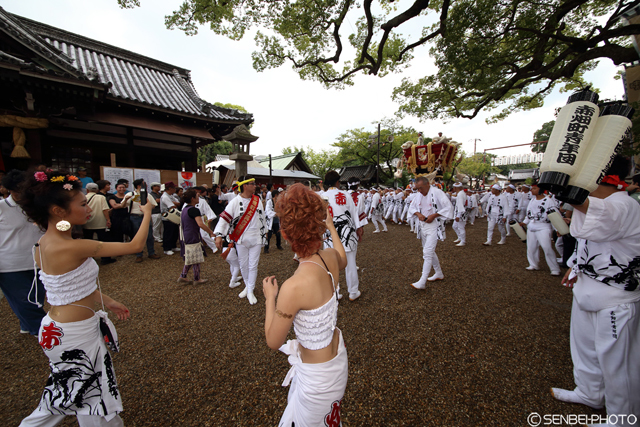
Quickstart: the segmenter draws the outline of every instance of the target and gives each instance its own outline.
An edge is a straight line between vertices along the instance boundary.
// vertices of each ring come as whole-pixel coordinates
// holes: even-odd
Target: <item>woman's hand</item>
[[[152,210],[154,207],[151,203],[147,202],[145,205],[141,205],[140,208],[144,215],[151,215]]]
[[[326,223],[327,228],[331,230],[333,228],[335,228],[333,221],[333,217],[330,210],[330,206],[327,206],[326,217],[325,223]]]
[[[106,302],[105,306],[111,311],[116,314],[119,320],[126,320],[130,317],[130,313],[128,308],[123,304],[117,301],[114,300]]]
[[[270,298],[274,300],[277,297],[279,288],[278,287],[277,281],[274,276],[272,276],[263,278],[263,292],[265,296],[265,299],[269,300]]]

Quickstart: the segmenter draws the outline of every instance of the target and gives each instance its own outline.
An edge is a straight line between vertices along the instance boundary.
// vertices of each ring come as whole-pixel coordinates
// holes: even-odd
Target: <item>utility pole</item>
[[[376,186],[379,187],[379,171],[380,165],[379,167],[380,142],[380,123],[378,123],[377,140],[377,155],[376,174]]]
[[[482,140],[478,138],[474,138],[474,154],[473,152],[474,156],[477,151],[476,148],[476,145],[477,141],[481,141]]]

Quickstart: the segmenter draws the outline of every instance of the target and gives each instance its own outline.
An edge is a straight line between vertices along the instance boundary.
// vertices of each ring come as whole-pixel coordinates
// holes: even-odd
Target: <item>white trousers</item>
[[[67,415],[52,414],[48,411],[43,411],[38,408],[20,423],[20,427],[54,427],[60,424]],[[103,417],[96,415],[77,415],[77,420],[80,427],[123,427],[124,425],[121,417],[117,415],[109,421],[108,421]]]
[[[230,285],[232,285],[237,282],[238,278],[240,274],[240,266],[236,250],[235,248],[231,248],[226,260],[229,263],[230,267],[231,276]]]
[[[575,392],[585,401],[594,406],[606,405],[607,415],[633,414],[640,420],[640,338],[640,301],[624,304],[594,312],[581,310],[574,296],[571,317],[571,329],[570,338],[571,354],[574,366]],[[629,425],[629,423],[619,423],[615,425]],[[579,279],[575,286],[581,285]]]
[[[357,246],[356,249],[348,252],[346,252],[347,265],[345,269],[345,274],[349,295],[355,297],[358,291],[359,287],[359,280],[357,270],[356,262]]]
[[[511,228],[509,224],[512,219],[514,219],[514,214],[508,214],[506,215],[505,216],[506,220],[505,224],[506,232],[506,236],[510,236],[511,234]]]
[[[408,214],[409,206],[410,206],[409,203],[405,203],[405,205],[400,218],[402,220],[408,221],[407,214]]]
[[[163,232],[162,215],[160,214],[152,214],[152,223],[153,237],[155,241],[159,241],[162,240]]]
[[[236,248],[241,272],[247,289],[252,292],[254,291],[257,274],[260,255],[262,249],[262,245],[257,245],[249,247],[237,243]]]
[[[559,255],[559,258],[562,258],[564,250],[564,245],[562,237],[558,237],[555,242],[555,247],[556,251]],[[552,232],[555,233],[555,230]]]
[[[384,218],[385,220],[389,220],[395,209],[395,207],[393,203],[390,203],[388,207],[386,209]]]
[[[478,208],[477,207],[469,210],[468,217],[468,222],[472,225],[473,225],[477,216],[478,212]]]
[[[496,224],[497,223],[499,231],[501,235],[501,240],[505,240],[507,233],[506,235],[505,225],[503,222],[497,219],[489,217],[488,220],[488,225],[487,242],[491,243],[493,234],[494,228]]]
[[[420,229],[422,247],[423,251],[423,264],[422,273],[417,285],[422,286],[426,284],[428,278],[432,268],[435,270],[436,274],[442,274],[442,272],[438,257],[435,252],[438,239],[437,238],[437,232],[438,224],[436,220],[431,223],[427,223],[423,221],[419,221],[417,225]]]
[[[403,207],[401,204],[396,205],[393,212],[393,220],[396,224],[399,221],[401,221],[401,215]]]
[[[481,206],[482,212],[481,217],[486,217],[487,215],[487,203],[482,203]]]
[[[382,225],[383,229],[383,230],[387,231],[387,227],[384,219],[382,215],[374,214],[371,217],[371,219],[376,231],[379,231],[379,228],[377,224],[378,222]]]
[[[458,238],[461,242],[462,243],[466,243],[466,221],[461,219],[458,221],[454,220],[452,226],[453,229],[456,233]]]
[[[551,237],[552,229],[546,229],[535,231],[528,229],[527,232],[527,257],[530,267],[539,268],[539,248],[542,247],[546,261],[552,273],[561,271],[557,261],[557,257],[553,247]]]
[[[517,217],[518,222],[523,222],[526,216],[526,209],[522,210],[521,209],[519,214],[518,215],[518,219]]]

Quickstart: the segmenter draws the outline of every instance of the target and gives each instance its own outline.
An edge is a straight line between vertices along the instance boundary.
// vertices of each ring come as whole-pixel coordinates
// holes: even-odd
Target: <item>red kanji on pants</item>
[[[327,427],[339,427],[341,423],[340,413],[341,401],[337,401],[332,403],[331,411],[325,418],[325,423]]]
[[[60,338],[65,335],[64,334],[61,328],[57,327],[53,321],[48,325],[44,326],[41,335],[41,339],[39,343],[44,350],[50,350],[54,347],[61,344]]]

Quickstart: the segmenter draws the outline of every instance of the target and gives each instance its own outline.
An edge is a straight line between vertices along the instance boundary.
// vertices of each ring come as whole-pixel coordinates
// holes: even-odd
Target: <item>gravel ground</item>
[[[338,321],[348,349],[349,377],[342,412],[344,426],[526,426],[528,414],[593,414],[587,407],[554,401],[549,392],[551,386],[574,388],[569,347],[569,322],[572,295],[548,269],[526,272],[526,248],[514,234],[505,246],[481,246],[486,237],[486,219],[477,219],[475,226],[467,226],[467,247],[454,246],[455,233],[448,227],[448,239],[436,247],[446,279],[419,291],[408,285],[419,278],[422,264],[420,245],[407,226],[389,225],[389,233],[372,234],[373,226],[368,224],[358,252],[361,298],[355,302],[341,300]],[[289,368],[286,355],[269,350],[264,339],[264,300],[259,283],[257,289],[258,304],[252,306],[236,296],[242,288],[228,289],[229,268],[217,254],[207,258],[201,274],[211,282],[202,285],[176,284],[183,261],[176,255],[135,265],[133,256],[120,257],[118,262],[101,268],[100,278],[104,292],[127,305],[133,314],[129,322],[114,320],[123,348],[113,359],[126,410],[122,415],[126,426],[276,426],[285,407],[288,389],[280,386]],[[4,299],[0,303],[1,346],[0,363],[2,370],[0,413],[2,425],[15,426],[36,407],[48,374],[48,361],[34,338],[17,333],[20,325]],[[284,250],[261,255],[258,278],[274,275],[282,282],[291,275],[297,266],[287,245]],[[68,417],[62,425],[78,425],[74,418]],[[339,280],[346,295],[344,272]]]

